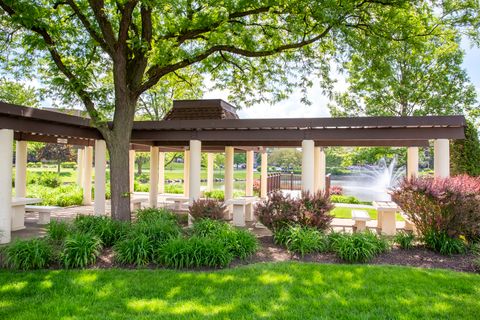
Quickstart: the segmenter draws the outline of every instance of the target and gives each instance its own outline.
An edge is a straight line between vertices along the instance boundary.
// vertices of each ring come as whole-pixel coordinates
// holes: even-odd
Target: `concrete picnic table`
[[[376,209],[378,213],[378,217],[377,219],[378,223],[378,227],[381,231],[383,233],[387,235],[395,235],[396,231],[396,214],[399,209],[398,205],[394,202],[390,201],[374,201],[372,204],[375,209]]]
[[[170,197],[166,198],[166,201],[173,201],[174,203],[174,210],[181,210],[182,208],[182,204],[187,203],[190,201],[189,197]]]
[[[225,205],[233,205],[233,226],[246,226],[245,221],[253,221],[253,204],[259,199],[254,196],[248,196],[232,199],[226,200]]]
[[[11,230],[13,231],[25,229],[25,206],[27,205],[41,203],[43,199],[35,198],[13,197],[11,204],[12,209],[11,210]]]

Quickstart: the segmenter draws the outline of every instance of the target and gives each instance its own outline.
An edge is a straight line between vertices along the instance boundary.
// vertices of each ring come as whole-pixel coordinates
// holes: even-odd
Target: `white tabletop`
[[[17,197],[13,197],[11,202],[12,206],[20,206],[24,205],[41,203],[42,201],[42,199],[36,198],[31,198]]]
[[[230,205],[245,205],[250,204],[256,201],[258,201],[258,198],[254,196],[250,196],[252,197],[243,197],[232,199],[227,200],[226,199],[225,204]]]

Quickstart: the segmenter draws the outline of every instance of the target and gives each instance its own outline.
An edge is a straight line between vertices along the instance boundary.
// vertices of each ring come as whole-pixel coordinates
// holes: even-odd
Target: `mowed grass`
[[[96,270],[70,271],[0,272],[0,319],[214,319],[422,319],[477,319],[480,308],[480,275],[434,270],[387,266],[329,265],[290,262],[274,264],[258,264],[215,272],[183,272],[168,270]]]
[[[368,208],[354,208],[340,207],[336,207],[329,213],[332,215],[336,218],[345,219],[351,219],[352,216],[351,211],[356,209],[361,210],[366,210],[370,216],[371,220],[377,220],[378,216],[378,212],[374,209]],[[399,221],[404,221],[403,217],[398,213],[396,215],[396,220]]]

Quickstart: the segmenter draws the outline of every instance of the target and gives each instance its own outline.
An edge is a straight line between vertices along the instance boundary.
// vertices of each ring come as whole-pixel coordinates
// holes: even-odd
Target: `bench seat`
[[[44,206],[28,205],[26,206],[25,207],[25,211],[28,212],[32,212],[37,213],[39,214],[39,218],[37,224],[42,225],[44,225],[50,223],[51,217],[51,213],[54,211],[61,209],[61,207],[55,206]]]
[[[366,230],[366,222],[371,220],[370,216],[366,210],[361,210],[355,209],[357,210],[352,210],[352,218],[355,222],[354,227],[355,232],[360,232]]]

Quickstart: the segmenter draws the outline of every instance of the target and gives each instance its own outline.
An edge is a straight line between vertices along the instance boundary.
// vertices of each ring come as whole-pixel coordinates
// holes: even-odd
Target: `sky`
[[[329,112],[327,106],[329,101],[327,97],[323,95],[318,85],[313,87],[308,92],[309,99],[313,102],[309,107],[300,102],[302,95],[301,90],[297,89],[289,98],[274,105],[266,104],[260,104],[247,108],[242,109],[237,112],[240,118],[294,118],[317,117],[329,117]],[[462,41],[462,47],[465,53],[463,66],[477,90],[478,99],[480,104],[480,49],[477,47],[472,47],[469,41]],[[228,102],[228,92],[216,90],[212,90],[204,95],[204,99],[222,99]],[[338,75],[338,82],[335,89],[339,91],[344,91],[347,87],[344,78]]]

